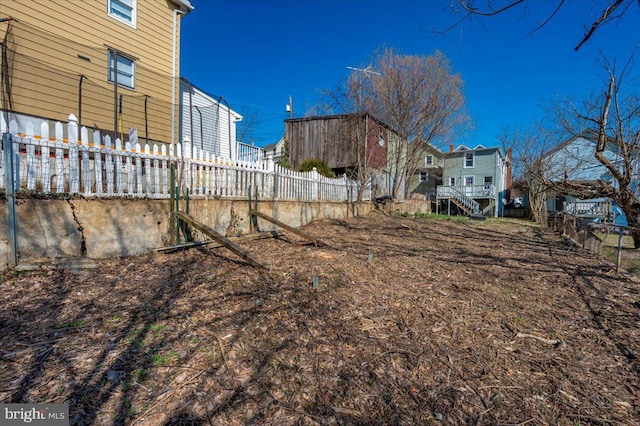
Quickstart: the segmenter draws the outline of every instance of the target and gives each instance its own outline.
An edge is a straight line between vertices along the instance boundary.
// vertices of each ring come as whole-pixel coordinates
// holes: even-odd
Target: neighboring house
[[[410,198],[414,198],[427,199],[431,200],[436,198],[437,186],[442,183],[442,175],[444,160],[443,152],[432,145],[428,145],[425,150],[418,168],[412,178],[409,187]]]
[[[266,158],[272,157],[273,161],[280,162],[284,160],[285,156],[285,142],[286,140],[284,136],[277,142],[263,146],[264,156]]]
[[[441,202],[441,208],[445,211],[450,211],[453,204],[466,213],[482,213],[498,217],[501,213],[511,185],[511,166],[510,149],[506,156],[499,147],[485,147],[481,145],[471,149],[463,144],[454,149],[451,145],[449,152],[443,153],[443,174],[442,179],[443,185],[437,187],[437,197]]]
[[[74,114],[82,125],[125,137],[131,129],[136,129],[139,140],[168,143],[177,142],[178,132],[177,100],[180,51],[179,47],[181,18],[194,8],[189,0],[148,1],[144,0],[98,0],[70,2],[66,0],[2,0],[0,11],[0,35],[5,53],[2,68],[2,103],[0,107],[10,120],[16,119],[22,127],[26,117],[55,121],[66,121],[70,114]]]
[[[617,186],[610,171],[594,157],[597,141],[597,134],[593,132],[585,132],[568,139],[542,155],[541,160],[546,178],[554,182],[564,181],[589,185],[598,181],[609,182]],[[564,211],[566,203],[578,201],[576,197],[550,190],[547,194],[547,212]],[[605,145],[604,156],[614,164],[619,164],[622,168],[622,159],[618,146],[614,141]],[[632,188],[636,186],[635,183],[638,179],[637,173],[632,179]],[[633,171],[638,171],[638,163],[632,167]]]
[[[193,146],[218,157],[236,160],[243,149],[238,149],[239,145],[236,141],[236,123],[242,120],[242,116],[232,110],[224,98],[211,95],[191,84],[185,77],[180,80],[180,141],[189,136]]]
[[[289,143],[290,167],[296,171],[304,161],[314,159],[325,160],[330,168],[339,176],[345,174],[352,178],[357,178],[362,167],[366,167],[369,178],[371,182],[373,196],[388,194],[387,157],[389,140],[393,135],[393,131],[386,125],[367,113],[356,113],[289,119],[285,120],[285,138]]]
[[[343,114],[290,119],[285,120],[285,138],[289,141],[290,161],[293,169],[298,169],[305,160],[318,159],[325,160],[330,168],[337,174],[343,174],[356,169],[365,161],[370,168],[382,169],[386,166],[388,133],[392,130],[369,114]],[[365,155],[358,156],[359,152]]]

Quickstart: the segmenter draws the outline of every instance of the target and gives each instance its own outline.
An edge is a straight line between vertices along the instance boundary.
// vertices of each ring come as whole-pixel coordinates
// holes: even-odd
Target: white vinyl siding
[[[135,61],[132,59],[112,51],[109,51],[109,75],[108,79],[110,83],[114,81],[114,57],[117,57],[117,81],[118,85],[134,89],[135,87]]]
[[[108,15],[136,29],[136,0],[108,0]]]
[[[189,137],[194,148],[201,149],[213,155],[229,159],[236,160],[236,123],[243,118],[222,103],[194,87],[190,97],[188,84],[181,80],[180,88],[181,94],[181,118],[180,122],[181,134],[181,140],[185,137]]]

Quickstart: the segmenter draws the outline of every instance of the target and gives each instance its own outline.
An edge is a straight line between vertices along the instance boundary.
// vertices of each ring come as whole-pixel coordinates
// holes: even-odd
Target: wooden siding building
[[[386,168],[388,143],[391,130],[381,122],[368,114],[347,114],[318,116],[285,120],[285,138],[289,142],[290,162],[292,169],[297,170],[304,161],[314,159],[325,160],[330,168],[337,174],[352,173],[360,167],[365,166],[369,168],[382,170]]]
[[[2,110],[22,123],[26,116],[64,122],[72,112],[79,120],[79,124],[109,132],[117,132],[120,138],[135,128],[140,139],[167,143],[176,142],[178,127],[177,94],[179,84],[180,30],[181,17],[193,9],[189,0],[148,1],[144,0],[100,0],[82,1],[50,0],[2,0],[0,7],[0,37],[6,60],[3,64]]]

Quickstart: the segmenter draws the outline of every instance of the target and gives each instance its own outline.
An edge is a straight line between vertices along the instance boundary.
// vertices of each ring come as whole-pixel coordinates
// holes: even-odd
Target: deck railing
[[[437,198],[450,198],[453,191],[463,194],[471,198],[495,198],[497,194],[495,185],[481,185],[459,186],[447,186],[441,185],[437,187]]]

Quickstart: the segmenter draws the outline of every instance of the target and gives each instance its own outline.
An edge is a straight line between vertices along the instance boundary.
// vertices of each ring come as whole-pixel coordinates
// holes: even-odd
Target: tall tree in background
[[[453,13],[462,13],[462,17],[446,31],[451,29],[468,19],[474,17],[488,17],[498,15],[513,9],[522,8],[526,10],[530,9],[534,3],[538,6],[543,3],[538,0],[533,1],[529,0],[459,0],[450,2]],[[585,8],[600,7],[599,11],[591,22],[585,22],[584,34],[573,50],[577,51],[600,29],[613,21],[620,19],[630,9],[633,4],[640,6],[639,0],[595,0],[591,2],[581,0],[580,4]],[[549,23],[569,1],[565,0],[555,0],[555,2],[544,2],[545,7],[552,5],[553,7],[548,14],[531,32],[535,32]]]
[[[393,183],[391,196],[395,198],[404,190],[404,197],[408,196],[408,185],[404,184],[409,182],[424,157],[428,144],[438,147],[442,147],[453,141],[468,125],[469,120],[465,108],[465,99],[463,95],[463,80],[459,74],[454,74],[450,63],[444,54],[438,51],[429,56],[403,55],[390,48],[384,48],[376,55],[374,67],[377,73],[362,81],[362,99],[367,111],[390,127],[399,137],[389,141],[389,150],[390,164]]]

